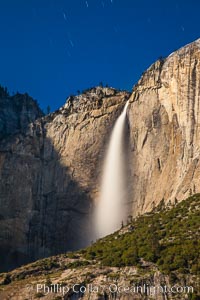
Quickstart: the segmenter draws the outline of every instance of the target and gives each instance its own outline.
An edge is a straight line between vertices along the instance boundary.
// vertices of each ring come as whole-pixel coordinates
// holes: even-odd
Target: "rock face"
[[[14,135],[9,135],[0,142],[0,241],[0,260],[1,271],[38,258],[76,249],[84,246],[91,242],[91,212],[92,202],[98,190],[98,179],[108,137],[114,123],[121,111],[130,94],[126,92],[119,92],[110,88],[94,88],[77,97],[70,97],[65,106],[55,113],[30,123],[26,130]]]
[[[72,300],[88,299],[93,300],[108,300],[112,299],[121,300],[128,300],[132,299],[137,300],[166,300],[178,300],[187,299],[187,294],[198,291],[197,282],[197,278],[188,274],[184,276],[179,274],[174,281],[173,277],[162,273],[153,264],[147,263],[140,272],[136,266],[124,267],[107,267],[91,266],[75,269],[59,270],[44,274],[44,270],[37,271],[37,266],[34,271],[28,265],[29,270],[21,268],[11,272],[12,284],[6,285],[0,292],[1,299],[19,300],[39,298],[38,290],[44,300],[53,300],[57,299]],[[45,281],[50,275],[52,280],[50,292],[48,292],[48,287]],[[19,280],[25,276],[26,280]],[[174,293],[170,292],[171,288]]]
[[[33,122],[40,117],[44,116],[42,112],[39,108],[36,102],[27,94],[21,94],[17,93],[17,94],[13,96],[9,96],[9,94],[0,85],[0,139],[1,139],[9,135],[12,135],[18,132],[24,132],[29,123]]]
[[[144,212],[156,205],[163,199],[167,201],[181,200],[190,194],[200,191],[199,183],[200,173],[200,97],[200,39],[192,43],[171,54],[168,58],[158,61],[147,70],[133,90],[129,111],[131,155],[132,184],[133,188],[132,198],[133,202],[133,213]]]
[[[181,200],[191,193],[200,192],[198,181],[200,174],[200,163],[199,159],[200,143],[200,39],[171,54],[167,59],[159,60],[148,69],[134,88],[131,97],[128,92],[122,92],[109,88],[93,88],[76,97],[70,97],[64,106],[55,113],[41,118],[41,112],[30,100],[15,98],[13,102],[5,97],[0,100],[0,208],[0,262],[1,270],[6,270],[35,259],[82,247],[91,242],[91,218],[92,206],[98,195],[100,177],[107,144],[115,121],[121,112],[126,101],[130,96],[130,104],[128,110],[128,121],[129,127],[126,133],[128,142],[126,146],[130,176],[129,180],[130,200],[133,216],[150,210],[162,200],[169,201]]]

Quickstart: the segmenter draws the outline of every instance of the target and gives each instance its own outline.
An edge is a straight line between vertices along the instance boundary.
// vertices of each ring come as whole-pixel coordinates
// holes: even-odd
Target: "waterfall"
[[[111,136],[103,170],[103,173],[100,191],[100,197],[96,209],[95,217],[96,233],[96,237],[99,238],[107,235],[119,229],[122,221],[126,215],[125,207],[126,183],[126,175],[124,147],[124,133],[125,129],[126,113],[129,102],[127,102],[121,114],[118,118],[114,126]]]

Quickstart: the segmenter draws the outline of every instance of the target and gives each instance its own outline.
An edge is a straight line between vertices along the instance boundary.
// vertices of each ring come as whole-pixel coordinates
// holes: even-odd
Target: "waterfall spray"
[[[125,205],[126,185],[125,163],[124,146],[124,134],[126,117],[126,113],[129,102],[127,102],[121,114],[118,118],[116,122],[113,130],[111,136],[107,153],[103,170],[102,182],[100,192],[100,198],[96,208],[95,220],[96,228],[96,232],[97,238],[105,236],[113,232],[119,228],[121,223],[124,219],[126,215]]]

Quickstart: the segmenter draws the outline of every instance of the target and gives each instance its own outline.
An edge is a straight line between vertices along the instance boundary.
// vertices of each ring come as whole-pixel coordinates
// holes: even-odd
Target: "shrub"
[[[39,292],[35,294],[35,298],[41,298],[45,296],[42,292]]]
[[[200,253],[200,245],[198,219],[198,209],[191,209],[194,205],[198,208],[200,204],[200,193],[190,197],[186,200],[174,206],[169,210],[163,209],[164,205],[163,200],[155,214],[143,215],[132,221],[133,231],[122,234],[116,233],[99,240],[84,251],[82,251],[82,255],[87,259],[94,259],[99,262],[104,266],[121,267],[139,264],[140,258],[157,264],[160,270],[169,273],[173,271],[177,271],[183,274],[187,272],[194,274],[198,274],[198,253]]]
[[[5,278],[3,282],[4,285],[6,285],[10,284],[12,280],[11,281],[11,277],[10,274],[6,274]]]

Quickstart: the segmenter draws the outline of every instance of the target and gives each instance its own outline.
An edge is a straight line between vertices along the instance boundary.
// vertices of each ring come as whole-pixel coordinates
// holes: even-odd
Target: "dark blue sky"
[[[49,104],[53,110],[63,105],[67,96],[92,86],[98,85],[101,81],[105,84],[118,88],[130,90],[145,69],[160,56],[166,56],[180,47],[200,37],[200,25],[199,20],[200,0],[170,0],[166,1],[130,0],[17,0],[0,0],[0,84],[8,87],[10,92],[28,92],[33,98],[37,99],[43,109]]]

